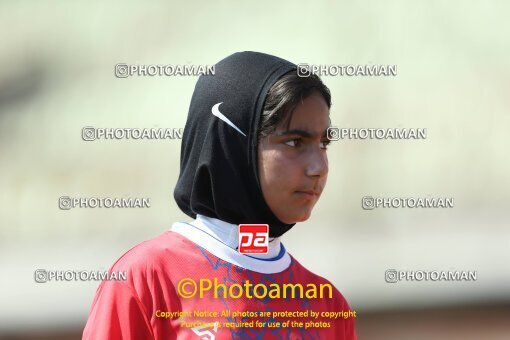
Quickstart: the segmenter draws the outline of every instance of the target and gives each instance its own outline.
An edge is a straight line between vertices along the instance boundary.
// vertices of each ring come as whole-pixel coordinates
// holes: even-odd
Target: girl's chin
[[[311,211],[307,211],[306,213],[301,213],[290,216],[284,220],[280,219],[283,223],[290,224],[298,223],[299,222],[303,222],[309,219],[311,215]]]

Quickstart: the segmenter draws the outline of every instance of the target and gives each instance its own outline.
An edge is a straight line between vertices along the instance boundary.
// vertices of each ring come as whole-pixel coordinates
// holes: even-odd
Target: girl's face
[[[290,224],[306,220],[310,217],[312,209],[317,202],[326,184],[328,169],[328,161],[326,149],[328,143],[327,132],[329,125],[329,109],[326,102],[320,93],[314,92],[300,103],[295,109],[288,129],[284,126],[279,126],[276,131],[260,140],[258,152],[259,156],[259,173],[263,195],[268,205],[279,220],[285,223]]]

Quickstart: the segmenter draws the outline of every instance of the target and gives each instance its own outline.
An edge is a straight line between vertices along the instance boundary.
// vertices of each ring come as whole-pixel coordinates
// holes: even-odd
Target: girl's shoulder
[[[177,233],[168,230],[153,238],[142,242],[134,246],[121,255],[110,268],[111,271],[122,271],[127,272],[127,276],[136,277],[146,277],[153,276],[162,271],[167,271],[171,268],[177,269],[180,263],[187,262],[197,251],[193,243]]]

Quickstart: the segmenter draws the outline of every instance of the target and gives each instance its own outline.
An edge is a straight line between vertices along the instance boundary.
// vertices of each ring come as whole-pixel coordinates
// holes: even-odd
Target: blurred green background
[[[510,332],[510,236],[508,203],[510,198],[509,126],[510,50],[509,2],[501,1],[318,1],[314,2],[272,1],[243,2],[226,0],[177,2],[85,1],[0,1],[0,245],[0,339],[68,339],[80,338],[98,282],[34,282],[34,270],[105,270],[129,247],[168,230],[173,222],[190,220],[175,205],[172,195],[179,171],[180,140],[116,140],[82,141],[82,127],[179,128],[185,125],[187,111],[197,77],[133,77],[122,79],[114,77],[114,64],[213,64],[232,53],[246,50],[266,52],[301,64],[397,64],[397,77],[322,77],[332,93],[331,123],[338,127],[381,128],[427,128],[426,140],[345,140],[329,146],[330,170],[328,184],[310,220],[298,224],[282,238],[286,247],[303,265],[334,282],[358,313],[357,322],[359,339],[508,339]],[[361,197],[368,196],[455,197],[454,209],[361,209]],[[151,209],[58,209],[59,196],[151,197]],[[402,270],[477,270],[477,282],[415,282],[385,283],[384,272],[391,268]]]

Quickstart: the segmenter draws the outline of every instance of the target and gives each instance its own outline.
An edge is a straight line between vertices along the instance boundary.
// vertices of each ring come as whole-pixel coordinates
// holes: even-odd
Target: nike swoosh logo
[[[215,104],[212,108],[212,114],[220,119],[235,129],[244,136],[246,137],[246,134],[244,133],[233,123],[225,116],[219,111],[219,106],[224,102],[222,102]]]

